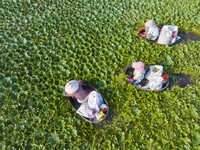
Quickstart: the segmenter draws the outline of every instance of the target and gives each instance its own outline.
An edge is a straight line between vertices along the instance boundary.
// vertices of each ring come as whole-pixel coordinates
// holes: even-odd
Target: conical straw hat
[[[150,20],[146,22],[145,25],[147,27],[151,27],[155,25],[155,24],[153,20]]]
[[[68,82],[65,86],[65,92],[68,94],[72,94],[78,90],[79,86],[79,82],[76,81],[76,80],[72,80]]]

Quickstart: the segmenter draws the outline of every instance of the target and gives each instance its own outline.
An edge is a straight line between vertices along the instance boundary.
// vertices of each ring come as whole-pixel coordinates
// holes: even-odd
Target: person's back
[[[140,35],[140,36],[148,39],[149,40],[153,41],[157,39],[159,35],[159,29],[156,25],[153,20],[150,20],[146,22],[144,27],[143,27],[139,30],[145,31],[141,34]]]
[[[68,96],[72,97],[78,101],[80,103],[84,102],[88,95],[88,94],[82,87],[82,82],[81,80],[77,81],[76,80],[72,80],[68,82],[65,87],[65,91],[67,95]]]
[[[158,42],[156,43],[161,44],[166,44],[164,45],[172,44],[177,40],[178,28],[177,26],[167,25],[165,25],[161,30],[158,40]]]

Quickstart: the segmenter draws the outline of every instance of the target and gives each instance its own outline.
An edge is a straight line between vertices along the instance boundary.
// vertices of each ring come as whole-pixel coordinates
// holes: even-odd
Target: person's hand
[[[144,25],[143,27],[138,30],[142,31],[145,31],[146,27]]]
[[[78,81],[80,86],[82,86],[83,82],[83,80],[76,80]]]
[[[103,108],[102,111],[105,112],[107,111],[107,108]]]
[[[141,37],[146,38],[147,34],[146,33],[143,33],[139,34]]]
[[[96,110],[94,109],[92,109],[92,114],[95,114],[96,112]]]
[[[147,34],[145,33],[146,27],[144,25],[143,27],[139,29],[140,33],[139,36],[145,38],[146,38]]]
[[[129,79],[128,77],[128,82],[133,82],[134,80],[133,76],[132,78],[131,76]]]
[[[104,112],[105,112],[109,109],[108,108],[106,104],[102,104],[100,107],[100,110]]]

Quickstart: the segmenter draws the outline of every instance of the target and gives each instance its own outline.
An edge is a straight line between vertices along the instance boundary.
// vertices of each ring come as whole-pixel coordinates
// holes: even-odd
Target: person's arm
[[[141,35],[140,33],[140,36],[145,38],[147,35],[146,33],[142,33]]]
[[[69,94],[65,92],[66,96],[69,97],[73,97],[71,98],[75,99],[74,94]]]
[[[76,80],[79,82],[79,86],[82,86],[83,82],[83,80]]]
[[[139,35],[144,38],[147,36],[146,31],[146,27],[145,26],[141,28],[140,29],[140,34]]]
[[[140,31],[145,31],[146,27],[144,25],[141,29],[140,27]]]

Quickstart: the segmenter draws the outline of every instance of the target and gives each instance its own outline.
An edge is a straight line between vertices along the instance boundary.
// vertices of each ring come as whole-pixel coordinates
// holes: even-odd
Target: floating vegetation
[[[42,0],[1,0],[0,5],[0,106],[0,149],[199,149],[200,140],[199,127],[199,110],[200,84],[199,80],[200,68],[199,38],[200,33],[199,26],[199,1],[195,0],[185,1],[154,1],[148,2],[144,0],[115,1],[79,0],[46,1]],[[93,85],[102,92],[109,104],[110,112],[108,119],[98,124],[90,124],[76,115],[71,106],[67,101],[60,86],[64,86],[66,82],[73,79],[82,79]],[[184,88],[173,86],[162,93],[155,93],[138,90],[133,86],[126,85],[126,79],[123,75],[123,68],[135,61],[142,61],[146,64],[161,64],[169,75],[182,73],[190,75],[195,81]],[[179,33],[184,33],[187,41],[171,46],[161,46],[147,42],[137,36],[137,29],[143,25],[145,21],[153,18],[158,25],[172,24],[179,27]],[[195,35],[186,35],[191,32]]]

